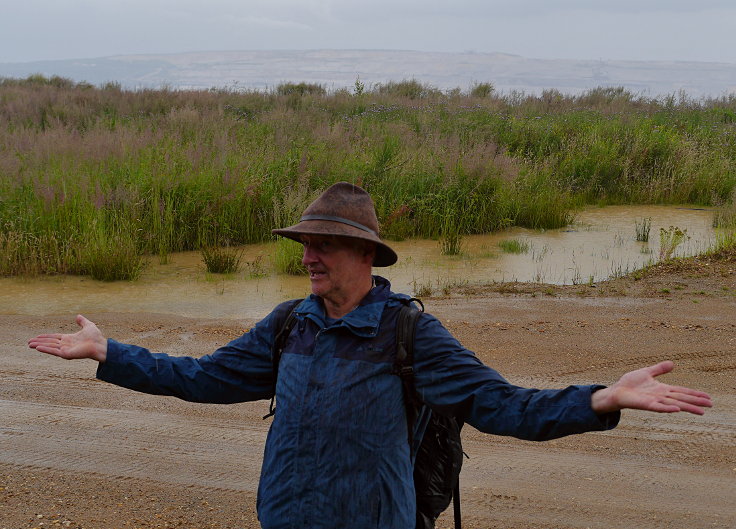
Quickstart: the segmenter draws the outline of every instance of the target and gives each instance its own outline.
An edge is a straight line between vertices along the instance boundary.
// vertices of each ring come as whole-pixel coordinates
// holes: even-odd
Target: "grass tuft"
[[[274,267],[278,273],[290,275],[306,275],[308,270],[302,265],[303,250],[303,246],[295,241],[287,238],[280,237],[276,240],[275,249],[273,256]]]
[[[672,258],[678,246],[690,237],[687,236],[687,230],[682,230],[674,226],[670,226],[668,229],[660,228],[660,246],[659,257],[660,261],[665,261]]]
[[[508,253],[517,254],[528,253],[531,248],[529,241],[522,240],[518,239],[508,239],[499,242],[498,245],[502,250],[504,252]]]
[[[640,220],[635,220],[635,225],[636,241],[641,242],[648,242],[650,234],[651,226],[651,217],[647,217]]]
[[[200,250],[203,262],[204,262],[207,272],[221,274],[235,273],[239,270],[241,261],[243,254],[243,250],[229,247],[204,246]]]

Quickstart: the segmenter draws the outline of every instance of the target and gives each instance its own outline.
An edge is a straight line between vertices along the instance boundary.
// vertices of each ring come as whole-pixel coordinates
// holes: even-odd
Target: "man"
[[[271,398],[276,393],[277,411],[267,438],[257,503],[260,521],[264,528],[359,528],[412,529],[415,522],[415,501],[401,380],[393,373],[396,319],[405,295],[392,293],[388,281],[372,274],[372,266],[390,266],[398,260],[395,252],[378,237],[378,224],[372,200],[363,189],[345,182],[332,185],[306,209],[298,224],[273,232],[304,244],[303,263],[309,273],[313,294],[295,308],[297,321],[284,348],[275,381],[270,349],[289,308],[283,303],[247,333],[208,356],[199,359],[153,354],[142,348],[106,339],[93,323],[78,315],[79,333],[42,335],[28,341],[31,348],[65,358],[93,358],[99,362],[97,377],[128,388],[200,402],[227,403]],[[458,343],[435,317],[423,313],[417,323],[414,354],[415,387],[424,402],[435,412],[450,412],[481,431],[533,440],[545,440],[576,433],[614,428],[623,408],[702,414],[712,404],[707,393],[659,383],[654,378],[673,369],[670,361],[628,373],[612,386],[573,386],[560,390],[539,390],[514,387]]]

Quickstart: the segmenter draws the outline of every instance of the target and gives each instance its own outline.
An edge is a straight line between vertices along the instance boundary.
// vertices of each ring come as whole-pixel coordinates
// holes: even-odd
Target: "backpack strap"
[[[420,315],[424,310],[423,303],[418,298],[401,299],[402,305],[396,322],[396,356],[394,371],[400,378],[402,383],[407,421],[408,439],[412,459],[414,455],[414,429],[417,417],[417,412],[421,403],[417,397],[414,384],[414,360],[413,351],[416,323]],[[411,302],[420,304],[421,310],[417,309]]]
[[[416,323],[424,309],[423,303],[417,298],[401,299],[402,303],[396,325],[396,357],[394,371],[401,378],[407,419],[408,439],[412,460],[415,456],[414,439],[414,429],[419,408],[422,403],[416,392],[414,382],[414,342],[416,327]],[[462,520],[460,502],[460,488],[458,479],[452,491],[452,498],[455,529],[462,529]],[[417,309],[412,302],[417,302],[422,309]],[[462,427],[462,423],[458,423],[458,431]],[[434,527],[433,519],[430,527]]]
[[[295,309],[304,299],[295,299],[289,301],[285,310],[278,315],[273,327],[280,329],[275,336],[271,351],[273,379],[273,392],[269,407],[269,413],[262,417],[264,420],[275,414],[275,396],[279,364],[282,353],[286,345],[292,329],[296,323]]]

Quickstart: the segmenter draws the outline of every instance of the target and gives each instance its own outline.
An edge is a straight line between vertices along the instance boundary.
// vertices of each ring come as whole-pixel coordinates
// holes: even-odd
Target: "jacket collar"
[[[391,295],[391,286],[388,280],[379,276],[374,276],[375,285],[361,301],[357,307],[341,318],[338,325],[346,327],[358,336],[369,337],[377,334],[384,306]],[[321,326],[325,327],[325,313],[323,301],[320,297],[312,294],[295,309],[298,314],[313,320]]]

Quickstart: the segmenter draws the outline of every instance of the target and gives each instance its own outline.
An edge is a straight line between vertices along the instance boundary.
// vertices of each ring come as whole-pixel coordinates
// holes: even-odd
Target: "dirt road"
[[[627,411],[617,429],[538,444],[484,435],[467,428],[464,433],[467,459],[461,478],[465,526],[476,528],[736,528],[736,262],[725,260],[662,268],[639,280],[625,279],[594,286],[563,287],[503,285],[425,302],[463,343],[514,383],[539,387],[562,387],[572,383],[611,383],[625,371],[669,358],[677,363],[676,371],[665,377],[669,383],[695,386],[711,393],[716,406],[704,416],[660,415]],[[225,406],[196,404],[134,393],[95,380],[92,361],[65,362],[26,349],[27,338],[40,332],[73,330],[73,314],[34,316],[0,315],[0,529],[41,527],[100,528],[256,528],[255,493],[268,422],[260,419],[267,409],[267,402]],[[254,322],[190,319],[161,314],[90,314],[108,336],[172,354],[203,354],[239,335]],[[444,515],[437,527],[450,527],[451,519]]]

